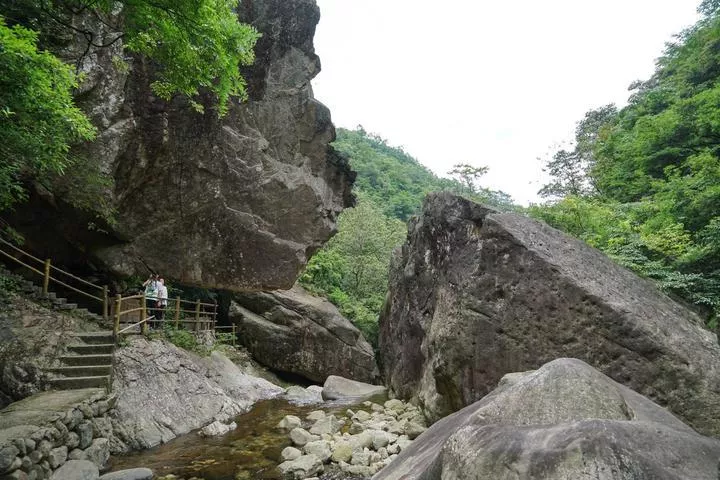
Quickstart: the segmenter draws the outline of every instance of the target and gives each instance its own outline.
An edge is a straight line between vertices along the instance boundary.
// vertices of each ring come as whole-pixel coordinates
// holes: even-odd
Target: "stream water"
[[[320,409],[329,414],[341,415],[349,408],[356,411],[368,409],[354,402],[320,404],[304,406],[293,405],[283,400],[269,400],[257,403],[251,411],[236,418],[237,429],[225,435],[212,438],[205,438],[194,432],[177,438],[165,444],[146,451],[110,458],[110,471],[141,467],[153,469],[157,478],[173,474],[179,479],[226,480],[277,480],[283,478],[277,468],[282,449],[291,444],[287,433],[275,428],[278,422],[286,415],[295,415],[303,419],[309,412]]]

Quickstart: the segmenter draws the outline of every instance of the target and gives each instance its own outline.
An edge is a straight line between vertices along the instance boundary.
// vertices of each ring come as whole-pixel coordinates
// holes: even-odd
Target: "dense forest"
[[[646,277],[656,280],[665,291],[698,307],[714,328],[720,305],[720,29],[719,2],[703,2],[700,11],[704,16],[696,25],[679,35],[658,60],[655,73],[648,81],[633,83],[628,105],[621,109],[608,105],[589,112],[577,127],[575,149],[558,151],[546,165],[554,181],[539,192],[551,201],[545,204],[531,207],[530,213],[602,250],[619,263]]]
[[[423,198],[430,191],[448,190],[506,210],[525,211],[603,251],[620,264],[653,281],[675,298],[695,306],[715,329],[720,303],[720,1],[705,1],[701,6],[702,20],[676,38],[657,61],[656,71],[649,80],[632,84],[628,105],[620,109],[610,104],[590,111],[577,124],[574,149],[557,151],[544,165],[552,180],[538,192],[546,201],[522,210],[505,193],[484,189],[479,185],[484,168],[458,164],[449,172],[451,179],[436,176],[401,149],[359,127],[354,131],[339,129],[336,148],[350,157],[352,167],[357,171],[358,206],[341,214],[339,233],[311,261],[300,282],[313,291],[327,296],[375,342],[377,331],[377,317],[387,290],[387,274],[392,249],[404,241],[404,221],[419,209]]]

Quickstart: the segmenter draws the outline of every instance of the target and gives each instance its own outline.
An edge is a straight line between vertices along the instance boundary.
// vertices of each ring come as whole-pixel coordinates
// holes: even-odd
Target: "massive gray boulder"
[[[248,82],[249,102],[233,102],[226,117],[218,119],[210,98],[203,98],[207,113],[198,113],[180,98],[168,103],[152,95],[153,66],[142,58],[125,56],[121,40],[104,49],[87,48],[87,40],[80,33],[57,51],[87,74],[76,99],[99,129],[98,139],[77,154],[85,155],[114,181],[114,187],[104,195],[109,207],[116,210],[116,224],[107,225],[71,206],[70,184],[59,182],[50,192],[38,185],[29,203],[19,207],[10,222],[27,236],[27,246],[38,254],[67,264],[86,263],[121,276],[157,271],[182,283],[235,290],[290,288],[310,256],[335,232],[337,214],[352,203],[351,186],[354,176],[346,162],[328,145],[336,137],[328,109],[314,99],[310,81],[320,70],[320,62],[313,48],[313,37],[320,12],[314,0],[258,0],[239,4],[239,19],[253,25],[263,34],[256,47],[257,62],[243,72]],[[91,15],[79,15],[71,20],[79,30],[96,31],[95,43],[109,43],[119,36]],[[99,185],[81,185],[79,190],[86,195]]]
[[[374,476],[372,480],[436,480],[445,479],[468,480],[604,480],[627,479],[650,480],[717,480],[720,441],[699,435],[663,408],[576,359],[557,359],[534,371],[506,375],[494,391],[481,400],[437,422],[410,445],[388,466]]]
[[[672,300],[650,283],[614,263],[600,252],[544,224],[519,214],[499,213],[451,194],[434,194],[427,197],[421,215],[409,224],[408,242],[393,256],[389,295],[380,320],[380,350],[383,373],[389,388],[399,397],[416,399],[433,421],[485,397],[505,373],[533,369],[557,357],[581,358],[607,375],[667,407],[701,433],[720,436],[720,350],[715,335],[703,328],[701,320],[692,312]]]
[[[229,310],[229,319],[238,326],[238,338],[258,362],[275,370],[300,375],[314,382],[323,383],[329,375],[336,375],[364,382],[371,383],[378,378],[379,373],[372,347],[364,338],[361,333],[349,320],[342,316],[336,307],[326,300],[312,295],[296,284],[291,290],[235,294]]]
[[[247,411],[258,401],[281,395],[285,390],[263,379],[247,375],[221,353],[215,352],[205,358],[190,353],[164,341],[149,341],[140,337],[131,340],[129,345],[116,350],[113,389],[117,394],[117,402],[113,416],[113,429],[118,441],[111,446],[115,452],[146,449],[168,441],[178,436],[216,421],[227,423],[236,416]]]

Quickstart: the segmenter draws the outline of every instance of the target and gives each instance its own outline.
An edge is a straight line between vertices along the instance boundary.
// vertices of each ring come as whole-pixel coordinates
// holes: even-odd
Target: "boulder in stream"
[[[327,378],[323,387],[322,395],[325,400],[332,400],[344,398],[368,398],[373,396],[386,394],[387,388],[381,385],[374,385],[356,381],[338,376],[332,375]]]
[[[365,382],[372,382],[378,378],[379,372],[372,347],[353,324],[340,313],[337,308],[325,299],[312,295],[296,284],[292,289],[267,292],[241,293],[235,294],[229,310],[229,320],[238,326],[238,338],[258,362],[272,369],[301,376],[314,382],[324,382],[329,375],[338,375]]]
[[[621,478],[667,480],[675,479],[717,480],[720,441],[699,435],[668,411],[577,359],[557,359],[534,371],[506,375],[494,391],[481,400],[437,422],[399,454],[397,459],[375,476],[373,480],[433,480],[444,478],[463,480],[512,478],[522,480],[586,479],[611,480]]]

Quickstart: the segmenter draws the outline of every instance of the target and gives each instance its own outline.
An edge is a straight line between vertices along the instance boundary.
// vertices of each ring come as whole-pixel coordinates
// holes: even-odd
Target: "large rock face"
[[[583,362],[575,359],[558,359],[535,371],[507,375],[490,395],[454,414],[439,421],[419,437],[388,466],[376,475],[372,480],[436,480],[445,479],[468,480],[482,479],[507,480],[612,480],[619,479],[678,480],[683,479],[716,480],[720,454],[720,441],[699,435],[667,411],[635,392],[607,377]]]
[[[67,61],[78,62],[87,77],[78,94],[78,101],[99,128],[99,138],[84,152],[114,179],[114,191],[108,192],[111,206],[117,209],[117,225],[88,229],[90,220],[68,206],[61,195],[35,194],[30,203],[19,209],[12,223],[28,235],[28,243],[36,253],[71,263],[76,256],[120,275],[146,274],[150,268],[183,283],[237,290],[290,288],[311,254],[334,233],[337,214],[353,202],[350,190],[354,175],[341,157],[328,145],[336,136],[328,109],[313,98],[310,81],[320,71],[320,62],[314,52],[313,38],[320,11],[313,0],[265,0],[240,3],[240,19],[255,26],[262,34],[256,49],[257,62],[245,71],[250,97],[248,103],[233,103],[227,116],[219,120],[206,98],[206,114],[197,113],[181,99],[168,103],[153,96],[149,86],[153,79],[151,65],[140,58],[129,58],[129,72],[116,60],[123,56],[121,40],[109,48],[87,51],[82,35],[60,51]],[[107,44],[118,35],[88,17],[74,18],[78,26],[101,33],[94,41]]]
[[[619,267],[600,252],[539,222],[517,214],[498,213],[447,193],[428,196],[421,216],[410,225],[408,240],[392,261],[389,296],[380,319],[380,348],[385,379],[393,392],[400,397],[417,399],[431,418],[436,420],[485,396],[505,373],[536,368],[557,357],[575,357],[587,362],[614,379],[664,405],[703,434],[720,435],[720,349],[714,335],[702,328],[699,318],[657,290],[652,284]]]
[[[116,350],[113,389],[117,394],[117,402],[113,420],[113,428],[118,441],[113,446],[114,451],[137,450],[149,448],[216,421],[228,423],[236,416],[249,410],[256,401],[275,397],[284,393],[283,389],[263,379],[247,375],[222,354],[214,351],[208,358],[202,358],[178,348],[164,341],[148,341],[143,338],[136,338],[126,347]]]
[[[297,285],[290,290],[255,293],[236,294],[230,308],[229,319],[238,326],[238,338],[258,362],[275,370],[296,374],[322,384],[330,374],[370,383],[377,379],[379,373],[372,348],[359,331],[349,320],[342,316],[335,306],[323,299],[311,295]]]

